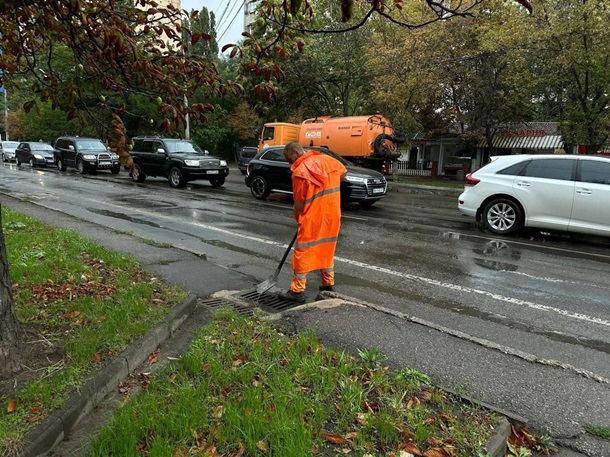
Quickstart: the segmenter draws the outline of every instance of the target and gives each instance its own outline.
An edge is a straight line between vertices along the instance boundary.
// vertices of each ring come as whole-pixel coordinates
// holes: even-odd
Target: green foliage
[[[601,438],[610,440],[610,428],[608,427],[594,425],[590,424],[586,424],[584,427],[586,432],[590,434],[591,435]]]

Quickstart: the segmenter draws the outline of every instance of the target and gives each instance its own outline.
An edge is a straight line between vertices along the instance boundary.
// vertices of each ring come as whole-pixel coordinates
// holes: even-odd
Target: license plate
[[[111,162],[107,162],[101,161],[103,162],[99,162],[99,166],[111,167],[109,166],[111,166]]]
[[[208,169],[207,174],[219,174],[219,171],[217,170],[209,170]]]
[[[383,188],[374,188],[373,191],[374,194],[381,193],[385,192]]]

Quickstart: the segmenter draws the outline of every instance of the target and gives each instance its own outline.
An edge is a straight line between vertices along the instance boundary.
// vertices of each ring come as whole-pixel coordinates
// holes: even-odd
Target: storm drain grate
[[[230,307],[237,311],[240,314],[248,315],[252,315],[254,310],[251,307],[229,301],[225,299],[221,298],[211,298],[213,299],[199,300],[197,304],[211,310],[218,310],[224,307]]]
[[[265,311],[272,313],[278,313],[297,306],[300,304],[282,298],[275,294],[266,293],[260,294],[254,289],[240,292],[234,295],[236,297],[242,299],[262,308]]]

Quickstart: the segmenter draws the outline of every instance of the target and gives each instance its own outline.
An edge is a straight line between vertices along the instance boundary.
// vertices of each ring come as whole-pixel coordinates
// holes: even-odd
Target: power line
[[[221,41],[229,30],[235,21],[238,15],[241,11],[244,6],[244,3],[242,3],[241,6],[236,12],[231,21],[228,25],[225,30],[220,37],[218,41]]]
[[[225,7],[217,21],[217,23],[223,22],[222,21],[226,12],[228,8],[231,3],[231,0],[227,0],[227,3]]]
[[[232,14],[235,8],[240,2],[242,0],[233,0],[232,3],[232,5],[229,11],[227,16],[224,17],[222,21],[219,21],[218,26],[218,28],[222,27],[224,22],[225,24],[227,19],[231,14]]]

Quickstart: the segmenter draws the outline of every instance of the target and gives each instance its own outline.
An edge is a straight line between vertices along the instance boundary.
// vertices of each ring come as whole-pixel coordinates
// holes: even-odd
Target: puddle
[[[106,210],[90,210],[91,212],[105,216],[114,218],[124,220],[138,224],[146,225],[151,226],[157,228],[162,228],[163,226],[152,222],[146,221],[132,217],[122,213],[119,213]]]

